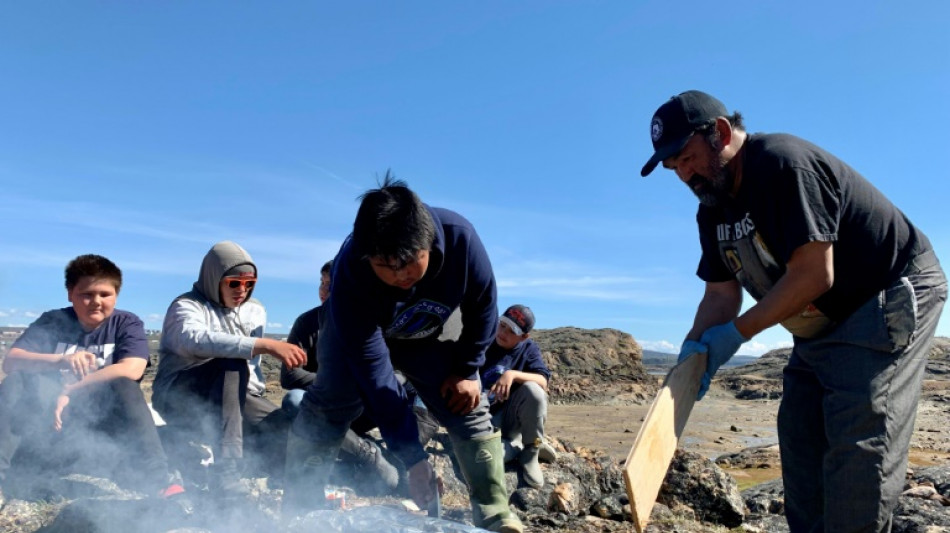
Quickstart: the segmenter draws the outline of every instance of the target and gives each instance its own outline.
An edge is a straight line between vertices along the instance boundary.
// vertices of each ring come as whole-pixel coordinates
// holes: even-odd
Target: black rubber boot
[[[372,477],[372,480],[366,479],[359,479],[376,493],[391,493],[397,488],[399,481],[399,471],[383,455],[382,451],[376,443],[368,439],[360,437],[353,430],[348,430],[344,437],[341,448],[345,452],[354,458],[357,468],[356,475],[363,477]]]
[[[227,458],[217,460],[213,463],[211,468],[212,472],[211,487],[212,491],[220,498],[231,500],[237,500],[251,498],[252,492],[248,486],[242,482],[242,466],[239,459]]]

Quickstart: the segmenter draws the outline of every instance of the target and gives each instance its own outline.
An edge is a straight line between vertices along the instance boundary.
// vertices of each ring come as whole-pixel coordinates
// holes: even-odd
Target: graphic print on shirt
[[[451,314],[452,308],[438,302],[426,299],[410,303],[400,302],[396,307],[392,324],[386,330],[384,337],[394,339],[417,339],[429,337],[437,333]]]
[[[111,343],[103,345],[79,346],[75,344],[70,344],[62,342],[58,342],[55,349],[54,353],[66,355],[84,351],[95,355],[98,369],[113,363],[113,353],[115,349],[115,344]]]
[[[749,212],[735,223],[722,223],[716,226],[717,238],[721,259],[732,271],[739,282],[756,301],[760,300],[770,291],[785,272],[785,266],[779,264],[756,229]],[[794,335],[809,338],[819,335],[832,325],[831,320],[809,303],[800,313],[782,322],[782,326]]]

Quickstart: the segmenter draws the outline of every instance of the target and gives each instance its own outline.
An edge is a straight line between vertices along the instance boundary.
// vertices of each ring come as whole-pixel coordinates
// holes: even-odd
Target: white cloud
[[[282,323],[274,322],[268,322],[266,327],[270,330],[279,330],[284,329],[284,325]]]
[[[647,350],[666,353],[671,353],[673,354],[678,353],[678,346],[666,340],[661,340],[657,341],[638,341],[642,349]]]
[[[38,318],[41,314],[36,312],[30,311],[26,311],[22,314],[27,318]]]
[[[4,318],[9,316],[9,313],[5,312],[1,310],[0,311],[0,318]]]
[[[753,340],[742,345],[739,351],[739,354],[744,355],[749,355],[760,356],[767,352],[781,348],[787,348],[793,345],[791,341],[779,341],[771,343],[764,343]]]

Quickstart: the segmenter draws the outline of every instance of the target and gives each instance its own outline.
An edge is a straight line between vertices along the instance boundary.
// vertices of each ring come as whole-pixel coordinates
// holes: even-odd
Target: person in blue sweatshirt
[[[422,507],[436,500],[439,483],[420,440],[412,407],[393,370],[400,369],[450,436],[459,465],[468,484],[475,525],[491,530],[521,533],[523,525],[509,507],[504,477],[501,435],[493,426],[486,396],[481,393],[478,370],[497,329],[496,285],[490,260],[472,224],[456,212],[426,205],[405,183],[387,172],[381,186],[363,194],[352,232],[344,242],[333,263],[332,284],[325,325],[319,336],[318,373],[304,396],[288,440],[285,491],[281,510],[285,518],[321,507],[322,499],[312,495],[321,494],[349,424],[368,408],[391,452],[407,466],[410,497]],[[456,340],[439,340],[446,320],[457,309],[462,315],[462,330]]]
[[[544,362],[539,346],[529,336],[535,322],[533,311],[525,305],[512,305],[500,317],[496,339],[486,352],[486,361],[480,373],[483,388],[488,394],[494,425],[500,428],[505,447],[506,462],[517,458],[522,468],[522,477],[527,485],[539,489],[543,487],[544,481],[539,462],[539,454],[544,444],[544,425],[547,414],[547,387],[551,374]]]

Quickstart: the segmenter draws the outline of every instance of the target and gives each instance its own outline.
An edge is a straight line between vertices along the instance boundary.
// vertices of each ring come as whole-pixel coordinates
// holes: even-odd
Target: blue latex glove
[[[741,345],[749,339],[743,337],[736,327],[733,320],[728,323],[708,328],[700,338],[700,342],[708,347],[707,369],[703,376],[697,400],[701,399],[708,390],[712,378],[722,365],[735,355]]]
[[[686,358],[695,353],[699,352],[704,353],[708,353],[708,347],[704,344],[698,341],[690,340],[685,340],[682,345],[678,357],[677,363],[683,362]]]

